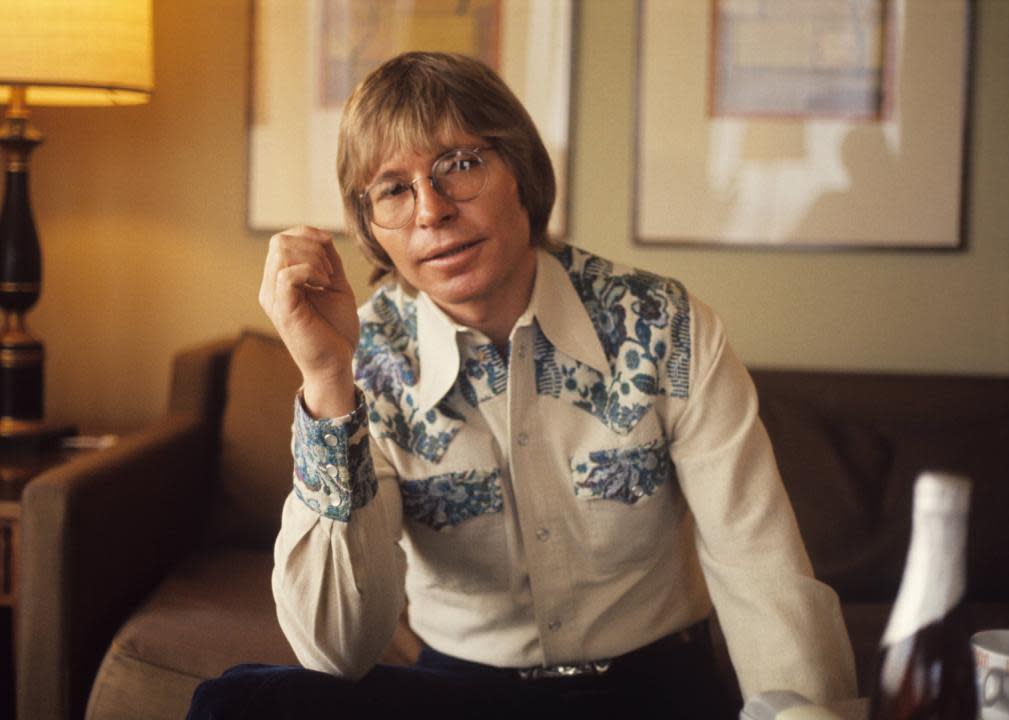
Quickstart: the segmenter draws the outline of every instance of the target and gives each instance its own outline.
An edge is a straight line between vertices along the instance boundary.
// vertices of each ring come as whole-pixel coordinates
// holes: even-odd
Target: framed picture
[[[408,50],[430,50],[467,53],[496,69],[529,111],[551,156],[557,177],[558,196],[549,231],[558,238],[566,233],[573,14],[572,0],[253,0],[252,79],[250,110],[248,221],[252,229],[272,231],[304,223],[339,232],[346,230],[335,170],[337,136],[343,105],[358,81],[388,58]]]
[[[971,0],[638,0],[639,40],[634,237],[641,244],[737,245],[818,248],[960,248],[963,244]]]

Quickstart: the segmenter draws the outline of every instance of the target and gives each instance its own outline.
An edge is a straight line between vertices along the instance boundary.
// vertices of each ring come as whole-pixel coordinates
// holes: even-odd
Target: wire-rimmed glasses
[[[360,194],[369,221],[382,228],[392,230],[404,227],[411,221],[416,211],[417,183],[426,179],[439,194],[453,202],[462,202],[475,199],[487,185],[488,173],[486,162],[480,154],[488,147],[450,149],[433,161],[430,175],[410,181],[397,177],[382,177]]]

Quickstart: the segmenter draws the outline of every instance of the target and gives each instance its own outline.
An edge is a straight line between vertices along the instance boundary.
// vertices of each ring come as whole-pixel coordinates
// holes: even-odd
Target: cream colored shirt
[[[388,642],[407,598],[413,630],[433,649],[468,660],[503,667],[546,665],[619,656],[702,619],[715,605],[745,697],[770,689],[791,689],[819,702],[856,694],[852,654],[835,592],[814,578],[758,412],[753,382],[726,342],[718,316],[678,283],[617,265],[570,247],[556,256],[540,250],[531,303],[514,327],[506,353],[499,353],[484,335],[455,324],[422,293],[413,297],[396,286],[380,290],[360,310],[362,332],[355,373],[365,402],[348,418],[312,420],[297,403],[294,430],[295,479],[276,544],[273,586],[281,625],[304,666],[357,678],[372,668]]]

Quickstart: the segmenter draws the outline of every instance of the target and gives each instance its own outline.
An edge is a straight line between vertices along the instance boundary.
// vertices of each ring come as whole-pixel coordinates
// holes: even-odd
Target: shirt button
[[[326,445],[330,447],[335,447],[339,442],[337,437],[332,434],[328,433],[323,436],[323,440]]]
[[[519,359],[525,359],[527,352],[525,345],[520,345],[517,349],[517,355]]]
[[[550,530],[544,527],[536,530],[536,536],[539,541],[545,542],[549,539],[550,535]]]
[[[517,436],[517,441],[518,445],[523,446],[527,446],[529,441],[529,437],[527,433],[523,432]]]
[[[559,631],[562,626],[562,622],[558,619],[552,619],[547,626],[549,631],[554,632]]]

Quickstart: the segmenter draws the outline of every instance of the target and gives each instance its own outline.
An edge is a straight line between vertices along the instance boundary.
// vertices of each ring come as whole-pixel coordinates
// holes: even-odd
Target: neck
[[[506,345],[516,322],[523,313],[528,305],[531,292],[531,287],[530,292],[525,294],[522,302],[507,303],[512,307],[505,307],[499,302],[491,302],[469,303],[460,307],[442,307],[441,309],[455,322],[483,333],[500,349]]]
[[[454,322],[484,333],[500,351],[506,346],[516,322],[526,310],[530,302],[535,281],[536,271],[535,256],[532,256],[532,272],[526,273],[527,281],[519,288],[512,288],[505,296],[491,295],[456,305],[437,304]]]

